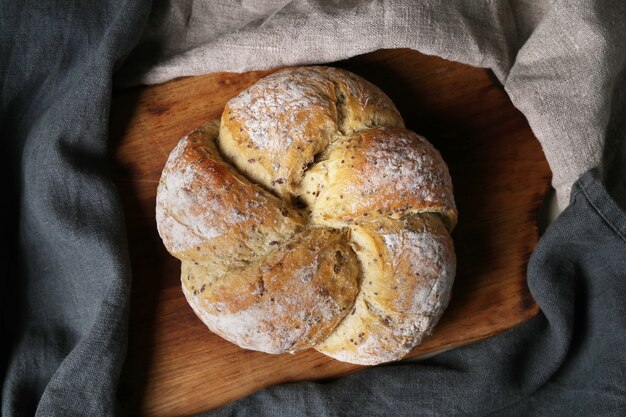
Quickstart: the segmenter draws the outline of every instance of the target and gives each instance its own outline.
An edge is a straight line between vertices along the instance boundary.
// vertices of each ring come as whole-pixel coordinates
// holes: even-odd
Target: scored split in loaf
[[[271,353],[294,352],[312,347],[338,360],[368,365],[401,359],[433,329],[448,303],[456,266],[455,252],[449,233],[458,221],[450,176],[441,155],[424,138],[404,128],[403,120],[391,100],[374,85],[347,71],[325,67],[300,67],[281,70],[257,82],[227,103],[221,121],[211,121],[181,140],[168,159],[158,187],[156,213],[159,232],[168,251],[182,261],[181,276],[183,291],[194,312],[212,331],[244,348]]]

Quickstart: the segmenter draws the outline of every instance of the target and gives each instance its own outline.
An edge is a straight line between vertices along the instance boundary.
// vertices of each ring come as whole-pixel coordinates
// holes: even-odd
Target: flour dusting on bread
[[[211,331],[244,348],[271,353],[296,352],[310,347],[341,361],[371,365],[401,359],[431,332],[448,304],[457,264],[450,232],[458,221],[450,176],[440,153],[425,139],[406,128],[392,101],[378,87],[347,71],[324,67],[300,67],[281,70],[257,82],[227,103],[221,120],[208,123],[182,139],[169,156],[158,187],[156,213],[158,230],[168,251],[181,260],[182,289],[192,309]]]

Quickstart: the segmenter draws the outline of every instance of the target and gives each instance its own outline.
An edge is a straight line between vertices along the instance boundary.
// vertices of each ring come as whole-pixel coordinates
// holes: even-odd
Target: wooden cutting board
[[[522,114],[515,109],[502,88],[490,72],[405,50],[389,50],[376,52],[335,64],[361,75],[382,88],[397,105],[408,127],[424,135],[438,148],[449,165],[459,211],[459,224],[453,234],[458,256],[458,270],[451,303],[432,336],[412,352],[411,356],[424,355],[479,340],[515,326],[536,315],[538,308],[528,291],[525,276],[528,259],[538,240],[537,211],[549,187],[550,172],[540,146]],[[156,189],[162,168],[169,153],[181,137],[206,121],[220,117],[225,102],[269,72],[250,72],[245,74],[222,73],[182,79],[155,86],[129,89],[115,93],[111,113],[111,149],[114,176],[124,203],[133,276],[128,354],[121,380],[120,399],[124,408],[132,414],[163,416],[187,415],[216,407],[244,396],[260,388],[284,382],[325,379],[357,371],[362,367],[335,361],[312,350],[275,356],[243,350],[211,333],[196,317],[185,301],[179,282],[179,262],[166,252],[157,233],[154,215]]]

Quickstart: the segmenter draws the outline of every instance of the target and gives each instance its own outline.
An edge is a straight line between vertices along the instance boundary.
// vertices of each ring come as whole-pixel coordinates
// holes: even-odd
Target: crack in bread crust
[[[185,137],[172,152],[163,171],[157,195],[157,225],[167,250],[182,261],[181,278],[184,294],[197,315],[212,331],[244,348],[273,353],[292,352],[313,347],[335,359],[362,364],[375,364],[402,358],[430,332],[447,305],[456,265],[450,233],[457,220],[450,176],[440,155],[425,139],[404,128],[402,118],[390,99],[374,85],[347,71],[325,67],[298,67],[275,72],[242,92],[227,104],[220,121],[212,121]]]

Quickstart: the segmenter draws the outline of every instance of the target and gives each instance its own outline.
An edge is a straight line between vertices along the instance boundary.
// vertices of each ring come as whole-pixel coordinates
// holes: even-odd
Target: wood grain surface
[[[273,355],[243,350],[211,333],[195,316],[181,292],[179,280],[180,263],[166,252],[157,233],[154,214],[156,189],[166,158],[181,137],[206,121],[220,117],[225,102],[269,72],[250,72],[245,74],[222,73],[176,80],[161,85],[123,90],[115,93],[111,113],[111,154],[114,177],[122,196],[126,219],[133,276],[128,353],[121,380],[120,399],[125,410],[132,414],[159,416],[189,415],[230,402],[263,387],[285,382],[325,379],[357,371],[362,367],[335,361],[312,350],[294,354]],[[361,75],[382,88],[397,105],[409,128],[425,136],[438,148],[449,165],[459,211],[459,224],[453,234],[458,257],[458,270],[451,303],[435,331],[411,356],[424,355],[479,340],[515,326],[534,316],[539,311],[526,286],[525,273],[528,259],[538,239],[536,213],[549,186],[550,172],[540,146],[523,116],[514,108],[504,91],[489,71],[470,67],[406,50],[385,50],[365,55],[335,64]]]

